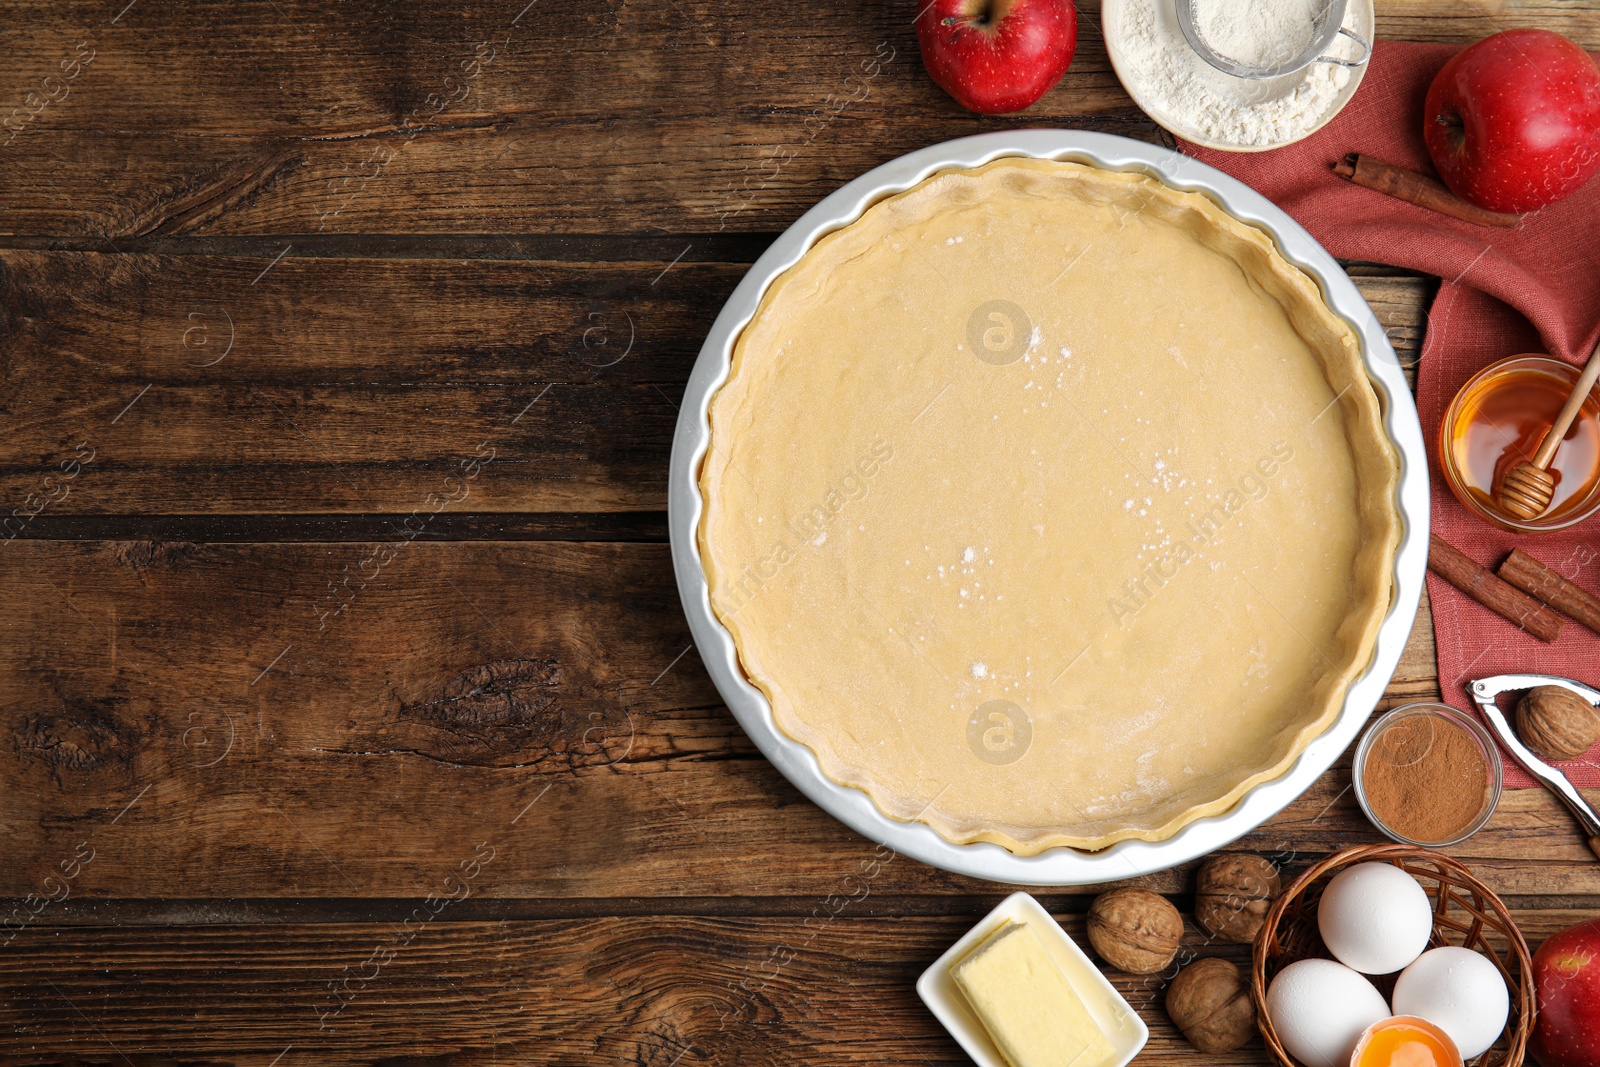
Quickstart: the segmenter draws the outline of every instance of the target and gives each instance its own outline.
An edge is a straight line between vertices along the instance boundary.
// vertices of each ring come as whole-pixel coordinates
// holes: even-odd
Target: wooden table
[[[1057,124],[1156,138],[1111,74],[1090,3],[1078,58],[1062,84],[1026,116],[989,120],[961,112],[922,73],[906,0],[727,6],[702,0],[308,4],[293,0],[5,3],[0,36],[13,110],[0,160],[0,490],[11,518],[0,546],[0,897],[0,1056],[8,1062],[274,1064],[963,1063],[961,1052],[915,999],[913,977],[1008,889],[894,858],[862,874],[875,848],[815,809],[758,755],[722,705],[693,652],[670,574],[663,507],[667,458],[681,386],[717,308],[771,236],[844,180],[905,151],[977,130]],[[1540,791],[1519,791],[1458,855],[1509,899],[1531,942],[1600,908],[1600,871],[1565,814]],[[1510,26],[1545,25],[1600,49],[1596,0],[1400,0],[1379,6],[1385,36],[1464,43]],[[1349,794],[1347,762],[1242,844],[1297,868],[1334,848],[1376,840]],[[1382,268],[1352,269],[1406,361],[1415,363],[1431,283]],[[1154,1032],[1142,1063],[1197,1063],[1159,1009],[1163,980],[1121,979]],[[1386,699],[1389,705],[1437,694],[1426,612]],[[1089,894],[1046,892],[1040,897],[1079,934]],[[1188,868],[1142,880],[1188,908]],[[1212,1063],[1263,1063],[1259,1044]]]

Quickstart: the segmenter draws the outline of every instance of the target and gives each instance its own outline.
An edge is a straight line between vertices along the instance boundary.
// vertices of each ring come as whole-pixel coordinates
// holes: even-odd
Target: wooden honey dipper
[[[1547,469],[1561,443],[1600,374],[1600,345],[1592,353],[1566,402],[1531,460],[1520,460],[1506,473],[1494,498],[1498,507],[1512,516],[1524,520],[1531,520],[1544,513],[1553,498],[1555,481]]]

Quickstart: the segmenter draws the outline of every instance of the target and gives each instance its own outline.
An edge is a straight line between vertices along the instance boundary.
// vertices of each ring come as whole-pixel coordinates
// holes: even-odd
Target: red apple
[[[1578,925],[1547,939],[1533,957],[1533,970],[1538,1002],[1538,1010],[1531,1048],[1542,1067],[1600,1067],[1600,917]]]
[[[1439,175],[1455,194],[1491,210],[1520,213],[1546,207],[1580,188],[1600,167],[1600,70],[1590,56],[1566,37],[1544,29],[1515,29],[1487,37],[1450,58],[1431,84],[1425,102],[1424,139]]]
[[[978,113],[991,114],[1022,110],[1033,104],[1061,78],[1071,63],[1076,47],[1077,19],[1073,0],[919,0],[916,22],[921,53],[925,67],[933,80],[963,106]]]

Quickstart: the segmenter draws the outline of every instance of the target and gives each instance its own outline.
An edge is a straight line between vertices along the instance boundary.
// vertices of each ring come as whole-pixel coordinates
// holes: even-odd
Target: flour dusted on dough
[[[728,378],[711,399],[700,539],[711,607],[734,640],[742,672],[766,697],[775,726],[812,752],[831,781],[864,791],[888,817],[925,822],[951,842],[991,841],[1026,856],[1059,846],[1099,849],[1124,839],[1160,840],[1237,802],[1253,785],[1279,775],[1341,712],[1346,685],[1365,667],[1389,602],[1389,577],[1399,526],[1393,505],[1396,468],[1355,334],[1261,230],[1231,218],[1204,195],[1177,191],[1147,176],[1039,159],[1003,159],[978,169],[948,171],[872,207],[776,278],[737,341]],[[993,328],[1010,362],[980,357],[971,338]]]
[[[1188,45],[1177,25],[1172,0],[1125,0],[1113,31],[1114,43],[1124,76],[1135,84],[1130,86],[1147,106],[1176,123],[1203,132],[1208,139],[1238,145],[1269,145],[1296,138],[1314,129],[1334,107],[1351,74],[1348,68],[1331,64],[1313,64],[1299,74],[1286,77],[1286,91],[1272,99],[1252,103],[1252,96],[1272,84],[1236,78],[1210,66]],[[1248,54],[1233,56],[1245,62],[1278,46],[1239,27],[1231,17],[1217,17],[1214,31],[1227,40],[1215,44],[1225,55],[1236,49]],[[1254,9],[1258,21],[1276,21],[1277,16],[1260,13],[1305,7],[1306,0],[1273,0],[1249,5],[1242,0],[1200,0],[1202,18],[1208,6],[1223,12],[1234,7]]]

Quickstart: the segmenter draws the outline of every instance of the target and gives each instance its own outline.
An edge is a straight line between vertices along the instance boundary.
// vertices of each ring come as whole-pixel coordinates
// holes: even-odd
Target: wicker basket
[[[1353,864],[1370,861],[1390,862],[1411,874],[1425,887],[1434,906],[1434,930],[1431,946],[1457,945],[1482,951],[1501,971],[1510,989],[1511,1010],[1505,1033],[1489,1050],[1471,1062],[1479,1067],[1521,1067],[1537,1007],[1528,946],[1501,900],[1457,862],[1427,849],[1397,843],[1350,848],[1324,859],[1302,874],[1274,903],[1254,944],[1252,986],[1260,1030],[1269,1052],[1282,1067],[1304,1067],[1283,1048],[1266,1013],[1266,991],[1272,978],[1285,966],[1308,957],[1331,958],[1318,933],[1317,907],[1330,876]],[[1394,975],[1374,980],[1386,997],[1392,993]]]

